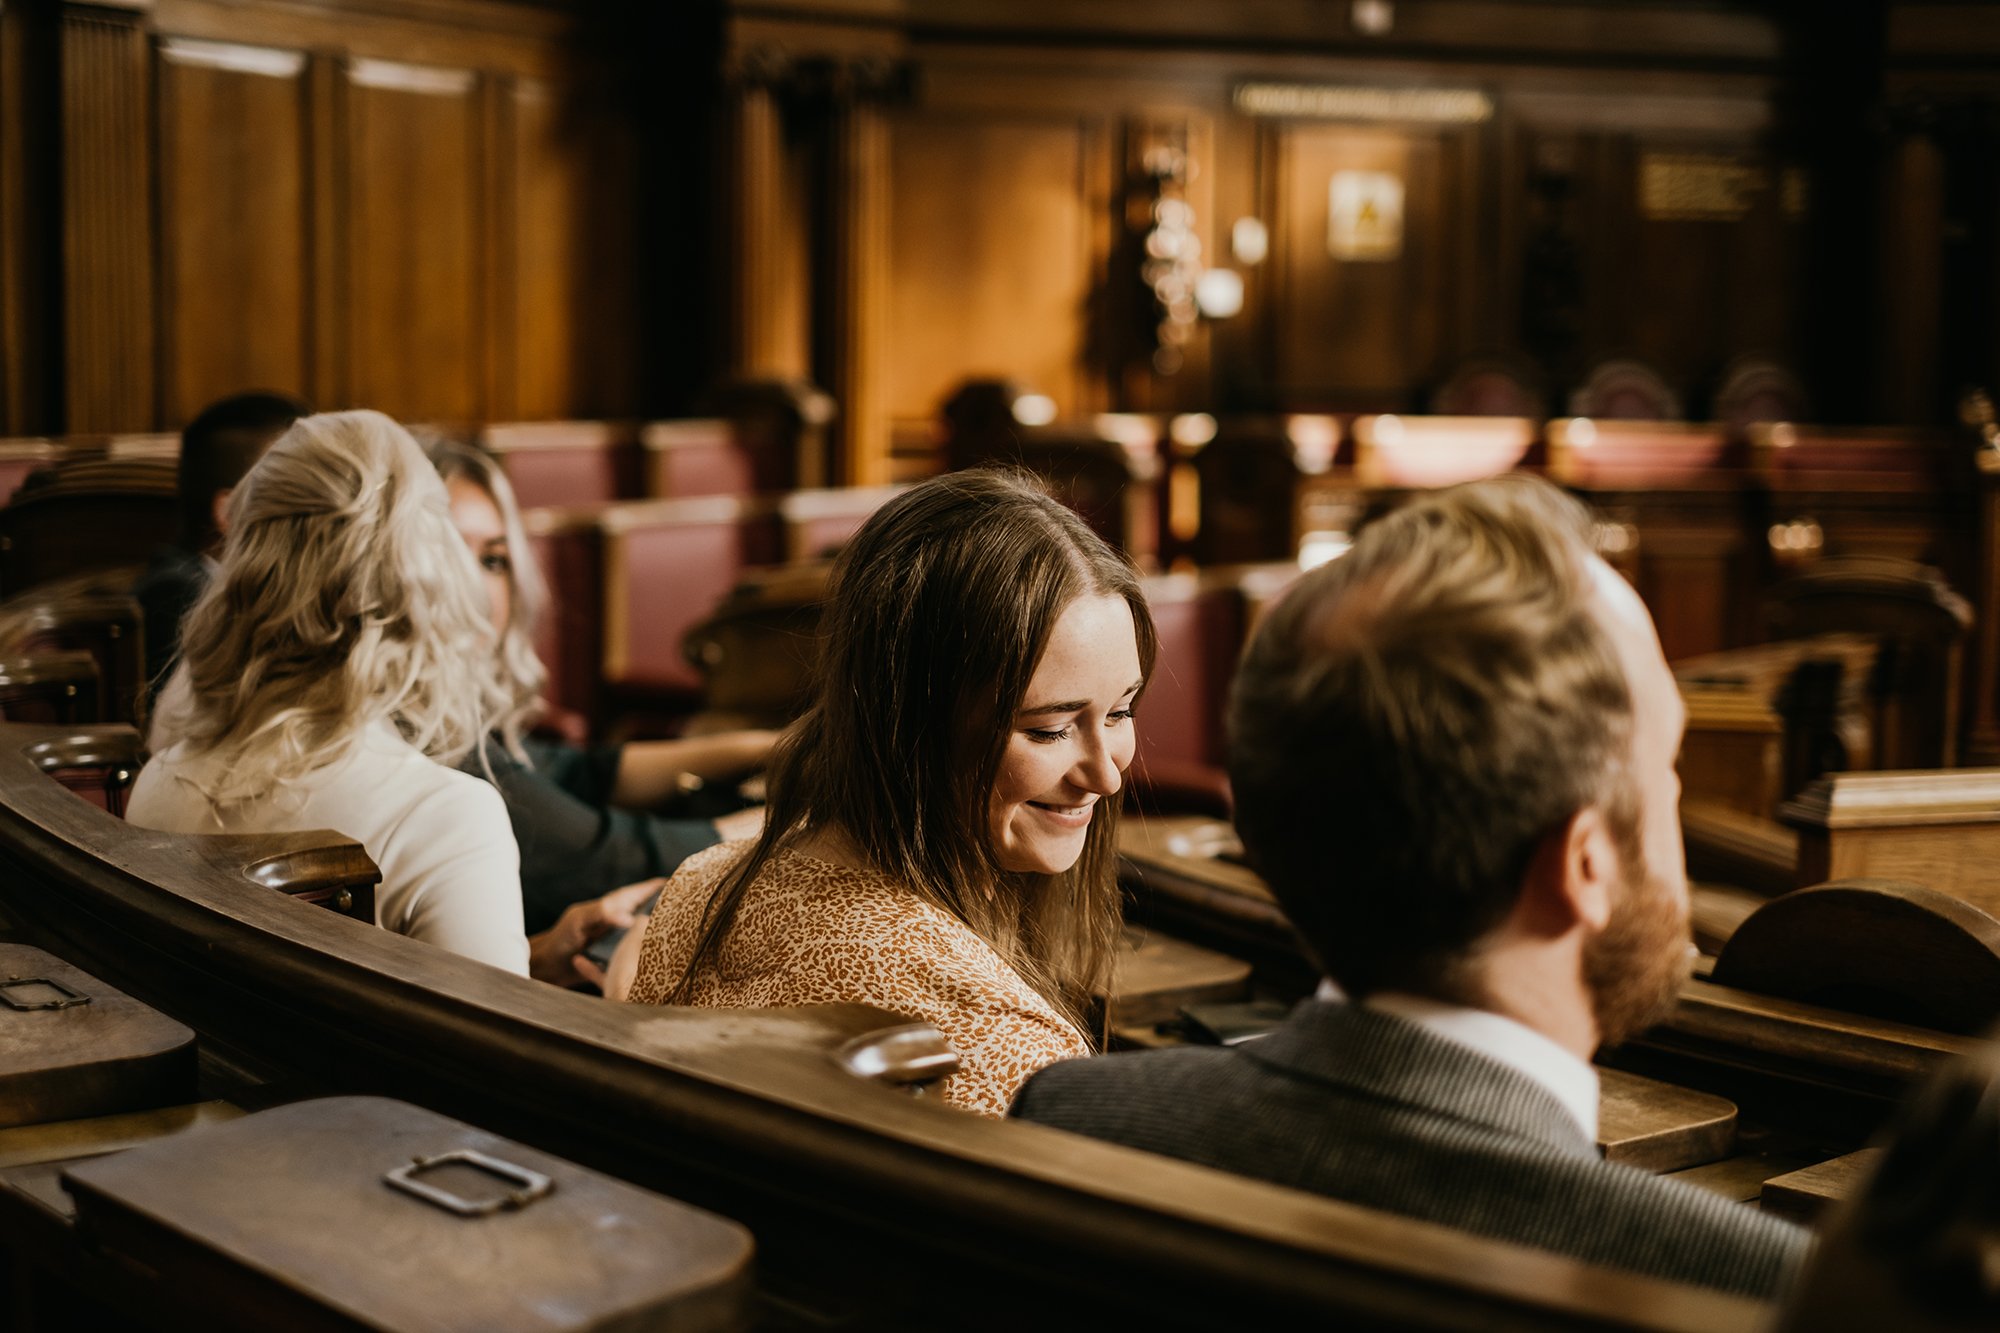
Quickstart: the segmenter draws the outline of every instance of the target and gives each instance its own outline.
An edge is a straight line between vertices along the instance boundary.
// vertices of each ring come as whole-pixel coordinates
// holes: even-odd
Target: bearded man
[[[1012,1113],[1023,1118],[1614,1267],[1756,1296],[1775,1295],[1808,1248],[1802,1229],[1695,1187],[1601,1160],[1596,1145],[1599,1089],[1590,1056],[1665,1015],[1692,959],[1675,763],[1685,712],[1645,606],[1591,548],[1585,509],[1544,482],[1508,476],[1418,498],[1363,530],[1348,554],[1302,578],[1259,627],[1233,686],[1231,775],[1243,844],[1344,998],[1308,1000],[1272,1035],[1231,1048],[1191,1047],[1068,1062],[1043,1070],[1021,1090]]]

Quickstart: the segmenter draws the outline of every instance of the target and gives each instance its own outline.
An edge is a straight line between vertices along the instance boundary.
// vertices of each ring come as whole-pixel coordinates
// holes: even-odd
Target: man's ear
[[[1593,805],[1580,809],[1546,835],[1537,846],[1524,878],[1520,909],[1522,924],[1539,934],[1558,937],[1580,923],[1595,934],[1609,922],[1616,892],[1619,869],[1617,846],[1602,810]]]
[[[214,529],[219,536],[227,536],[227,523],[226,518],[229,501],[233,493],[233,488],[225,488],[215,493],[211,502],[211,513]]]

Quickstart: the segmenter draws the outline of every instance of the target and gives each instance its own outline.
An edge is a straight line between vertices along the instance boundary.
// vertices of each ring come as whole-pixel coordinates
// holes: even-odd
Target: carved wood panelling
[[[55,134],[57,89],[54,28],[45,15],[14,5],[0,7],[0,433],[24,435],[46,427],[58,414],[58,370],[62,352],[49,332],[60,293],[58,217],[48,203],[59,193]]]
[[[1350,410],[1404,410],[1413,388],[1436,376],[1460,352],[1470,331],[1462,328],[1457,292],[1475,276],[1463,270],[1470,249],[1460,231],[1476,225],[1465,174],[1472,155],[1447,149],[1448,138],[1471,131],[1300,123],[1274,129],[1267,206],[1273,222],[1272,283],[1284,298],[1273,303],[1269,355],[1280,391],[1297,401]],[[1401,186],[1401,238],[1393,253],[1333,252],[1335,176],[1350,180],[1381,180]],[[1383,211],[1378,201],[1363,201],[1372,216]]]
[[[777,96],[770,86],[752,82],[735,89],[730,132],[734,150],[735,177],[727,244],[733,249],[732,367],[742,377],[802,377],[810,375],[811,247],[807,210],[807,164],[797,146],[787,141]]]
[[[576,89],[543,80],[514,80],[505,98],[502,141],[507,147],[503,202],[495,216],[512,220],[500,235],[504,268],[492,290],[510,300],[511,311],[495,319],[495,326],[509,331],[501,380],[513,397],[495,405],[494,414],[527,420],[583,415],[615,415],[632,401],[635,364],[629,332],[637,327],[637,294],[634,279],[636,230],[641,224],[633,198],[633,160],[628,139],[612,133],[592,135]]]
[[[1102,294],[1112,170],[1108,126],[1101,120],[1023,115],[905,114],[894,123],[889,169],[893,190],[884,381],[887,410],[900,419],[929,419],[960,380],[973,375],[1007,376],[1052,397],[1067,416],[1099,410],[1106,405],[1102,366],[1093,362],[1088,337]]]
[[[482,145],[478,74],[470,70],[359,59],[349,65],[346,93],[348,161],[345,210],[350,343],[351,400],[409,421],[473,422],[485,418]]]
[[[0,432],[131,431],[178,426],[214,397],[255,386],[299,392],[322,408],[368,404],[416,421],[630,414],[638,380],[631,113],[604,102],[578,113],[556,90],[591,85],[575,33],[583,20],[555,9],[468,1],[314,9],[259,0],[121,0],[117,3],[0,6]]]
[[[1697,410],[1724,365],[1734,356],[1754,353],[1794,365],[1797,264],[1803,249],[1799,215],[1788,203],[1783,166],[1744,141],[1702,140],[1669,134],[1617,135],[1591,139],[1579,182],[1590,254],[1586,363],[1614,355],[1634,355],[1658,371]],[[1695,178],[1677,188],[1672,178],[1679,171]]]
[[[812,459],[802,460],[800,483],[805,486],[836,484],[870,486],[888,484],[889,438],[882,383],[887,351],[885,336],[890,254],[890,140],[885,113],[870,101],[856,99],[836,111],[830,166],[834,184],[829,221],[829,277],[822,363],[840,414],[836,423],[834,473],[812,476]]]
[[[63,208],[65,427],[73,433],[140,428],[156,418],[152,177],[148,39],[138,22],[73,11],[63,16],[60,37]]]
[[[218,397],[253,386],[306,394],[310,387],[311,285],[306,56],[272,48],[169,39],[160,45],[159,88],[162,346],[165,425],[180,426]]]

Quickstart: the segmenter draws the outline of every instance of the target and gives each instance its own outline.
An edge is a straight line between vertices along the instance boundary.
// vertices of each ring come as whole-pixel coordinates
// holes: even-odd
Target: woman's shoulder
[[[985,989],[1027,994],[1025,984],[981,935],[951,913],[925,900],[892,878],[877,871],[855,868],[794,851],[780,853],[759,877],[757,888],[769,908],[777,899],[791,903],[798,933],[843,950],[863,950],[881,966],[907,975],[939,977]]]
[[[440,838],[454,842],[492,837],[502,828],[512,832],[501,793],[482,778],[429,758],[389,728],[373,728],[346,758],[299,781],[317,809],[338,812],[383,830],[386,836]]]
[[[738,864],[755,846],[754,838],[717,843],[694,854],[681,862],[673,874],[671,882],[676,889],[692,886],[709,887],[719,880]]]

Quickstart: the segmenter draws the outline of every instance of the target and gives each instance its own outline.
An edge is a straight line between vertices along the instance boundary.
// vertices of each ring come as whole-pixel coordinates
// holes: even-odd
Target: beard
[[[1691,951],[1688,905],[1684,896],[1675,893],[1666,880],[1651,873],[1642,855],[1627,855],[1619,899],[1605,928],[1584,944],[1582,975],[1590,991],[1601,1045],[1615,1045],[1666,1018],[1690,973]]]

